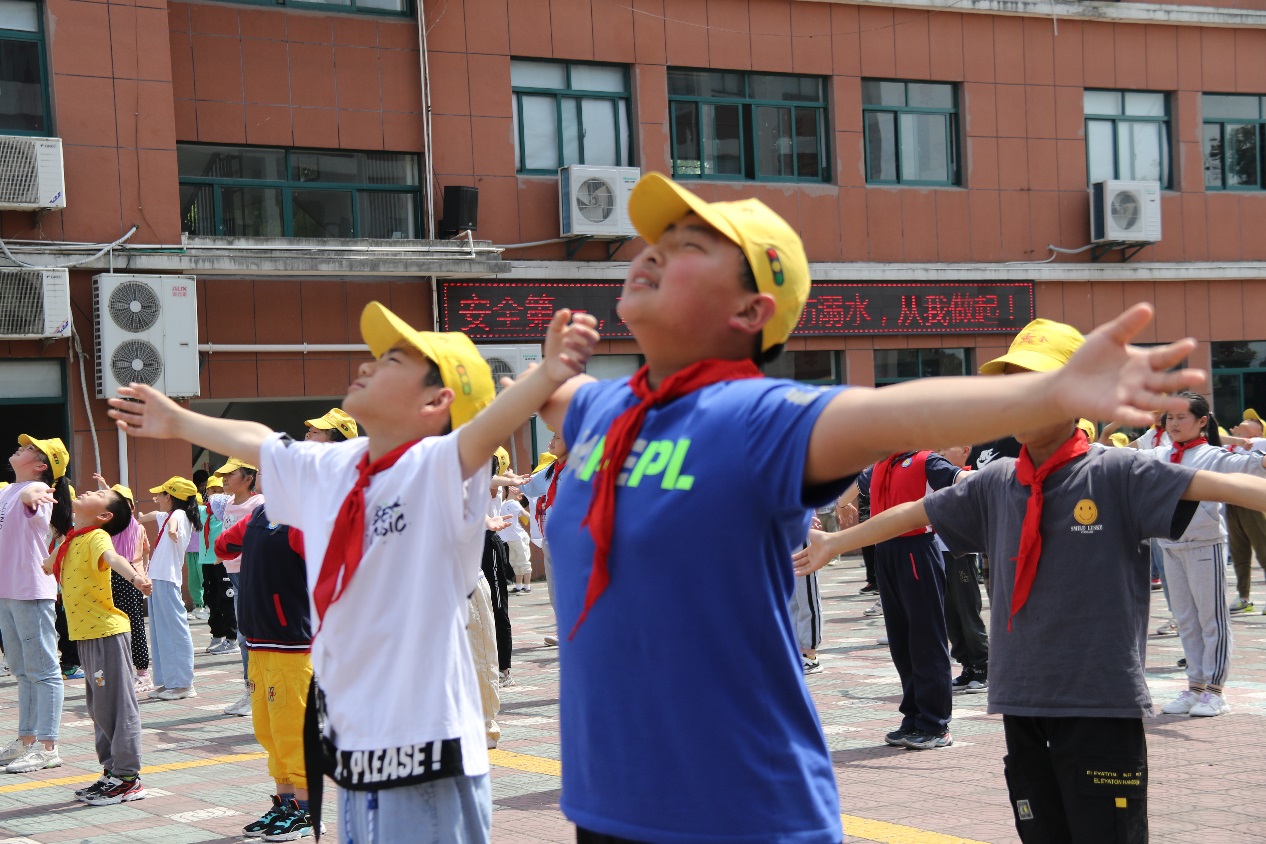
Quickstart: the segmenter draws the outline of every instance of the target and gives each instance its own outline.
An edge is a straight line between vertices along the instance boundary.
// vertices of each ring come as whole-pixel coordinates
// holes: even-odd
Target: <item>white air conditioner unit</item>
[[[0,210],[42,210],[66,207],[62,145],[61,139],[19,136],[0,136]]]
[[[561,234],[565,237],[581,235],[599,238],[619,238],[636,236],[637,232],[628,216],[628,196],[641,175],[638,167],[605,167],[570,165],[559,169],[559,190]]]
[[[198,331],[195,280],[194,276],[100,274],[94,277],[93,291],[96,332],[96,377],[98,398],[114,397],[119,387],[132,383],[145,383],[171,397],[199,396]]]
[[[477,345],[476,348],[489,365],[497,392],[502,391],[501,377],[518,378],[530,365],[541,361],[542,347],[538,345]]]
[[[0,273],[0,340],[40,339],[66,337],[72,334],[68,271],[64,269],[2,269]]]
[[[1091,192],[1091,243],[1156,243],[1162,238],[1161,219],[1160,186],[1159,182],[1108,180],[1094,183]]]

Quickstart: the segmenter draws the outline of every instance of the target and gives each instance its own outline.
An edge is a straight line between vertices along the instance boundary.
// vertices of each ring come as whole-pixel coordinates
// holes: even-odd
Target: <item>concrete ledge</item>
[[[1266,11],[1145,2],[1065,2],[1058,0],[846,0],[807,0],[813,2],[919,10],[1028,16],[1111,22],[1253,28],[1266,27]]]

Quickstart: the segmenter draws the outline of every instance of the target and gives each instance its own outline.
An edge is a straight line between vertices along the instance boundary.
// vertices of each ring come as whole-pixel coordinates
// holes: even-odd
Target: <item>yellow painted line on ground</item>
[[[226,755],[146,767],[140,772],[146,775],[165,772],[264,759],[268,758],[265,752]],[[101,775],[90,774],[28,782],[0,786],[0,794],[21,792],[59,786],[93,782]]]
[[[841,815],[847,835],[853,838],[885,844],[983,844],[987,843],[896,824],[849,815]],[[489,750],[490,761],[494,766],[532,773],[556,776],[561,776],[561,763],[556,760],[498,749]]]

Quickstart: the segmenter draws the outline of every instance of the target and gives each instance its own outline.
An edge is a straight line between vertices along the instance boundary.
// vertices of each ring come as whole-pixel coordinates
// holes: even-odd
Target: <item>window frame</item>
[[[402,18],[412,18],[415,12],[415,4],[413,0],[402,0],[405,6],[404,10],[390,10],[370,7],[360,8],[356,6],[356,0],[346,0],[346,5],[340,0],[333,2],[306,2],[302,0],[224,0],[227,2],[240,5],[261,6],[272,8],[281,7],[312,11],[333,12],[341,14],[358,14]]]
[[[1224,425],[1228,420],[1238,421],[1238,415],[1247,407],[1252,406],[1247,396],[1245,376],[1255,376],[1260,379],[1266,377],[1266,358],[1261,366],[1243,366],[1219,367],[1214,352],[1217,345],[1224,343],[1246,342],[1252,344],[1266,344],[1266,340],[1255,340],[1233,341],[1213,341],[1211,345],[1210,386],[1214,404],[1213,411]],[[1238,406],[1231,408],[1220,407],[1218,401],[1219,395],[1225,396],[1227,388],[1218,382],[1223,378],[1235,380],[1236,402]]]
[[[547,175],[556,176],[559,168],[570,165],[565,162],[562,104],[564,99],[573,100],[575,105],[580,161],[570,162],[579,166],[635,166],[636,153],[633,128],[631,73],[627,64],[518,57],[511,57],[511,62],[531,62],[539,64],[562,65],[566,74],[567,88],[559,89],[511,85],[512,106],[517,153],[516,176]],[[614,104],[624,102],[627,136],[624,140],[628,160],[612,165],[590,165],[584,162],[584,122],[581,101],[587,99],[609,100]],[[527,168],[526,142],[523,124],[524,114],[521,97],[525,96],[554,97],[556,151],[559,167],[554,169]],[[620,69],[624,82],[624,92],[597,91],[572,88],[572,68],[576,65]],[[614,114],[617,143],[617,160],[620,156],[619,119],[618,112]]]
[[[829,116],[830,96],[827,86],[829,77],[810,74],[781,73],[669,66],[666,71],[670,74],[676,71],[703,73],[736,73],[743,79],[743,97],[727,97],[668,94],[668,119],[670,131],[670,165],[672,178],[676,180],[693,179],[712,181],[733,181],[779,183],[830,184],[832,178]],[[700,173],[683,173],[678,171],[677,144],[678,122],[672,106],[678,102],[696,103],[695,131],[701,145],[703,137],[704,105],[739,106],[739,142],[745,171],[747,166],[749,136],[754,139],[757,135],[756,108],[791,108],[792,140],[794,146],[797,108],[811,110],[818,115],[817,151],[821,172],[819,176],[801,177],[798,173],[798,158],[793,149],[792,158],[795,174],[791,176],[762,175],[760,171],[760,156],[755,149],[751,150],[751,174],[708,174],[703,172],[701,148]],[[751,79],[752,75],[814,79],[819,85],[821,100],[817,103],[786,100],[759,99],[751,96]]]
[[[881,349],[872,349],[872,363],[875,374],[873,378],[875,387],[886,386],[918,380],[929,377],[957,377],[961,375],[970,375],[975,371],[974,360],[974,348],[968,347],[945,346],[947,347],[932,347]],[[950,373],[941,375],[927,376],[921,374],[913,377],[881,378],[878,374],[879,368],[875,359],[875,354],[881,352],[892,352],[913,351],[918,354],[917,367],[922,373],[924,362],[924,353],[940,352],[948,350],[962,351],[964,368],[963,373]]]
[[[908,80],[865,77],[860,82],[879,82],[900,84],[904,86],[905,100],[909,101],[908,88],[909,84],[930,85],[943,85],[949,88],[954,104],[949,108],[939,108],[923,106],[867,104],[862,100],[863,167],[866,185],[933,187],[962,187],[961,102],[958,83],[929,80]],[[948,181],[915,179],[907,180],[902,178],[901,143],[901,114],[927,114],[948,115],[949,121],[946,146]],[[870,178],[870,139],[866,127],[866,115],[870,112],[894,113],[894,158],[897,175],[896,180],[876,179]]]
[[[1213,125],[1219,127],[1219,140],[1222,146],[1221,169],[1222,185],[1209,185],[1205,180],[1204,185],[1205,191],[1226,192],[1258,192],[1266,190],[1266,178],[1263,174],[1263,165],[1266,160],[1266,96],[1253,94],[1229,94],[1201,92],[1201,144],[1202,160],[1205,152],[1204,127]],[[1227,184],[1227,172],[1229,161],[1227,154],[1226,124],[1255,125],[1258,145],[1257,156],[1257,181],[1255,185],[1241,185],[1231,186]],[[1257,100],[1258,118],[1210,117],[1205,113],[1204,100],[1208,96],[1233,97]]]
[[[290,180],[198,177],[178,175],[178,187],[192,186],[212,188],[212,199],[215,224],[215,237],[256,237],[252,235],[233,235],[225,233],[222,196],[223,189],[248,187],[281,189],[283,238],[290,239],[298,237],[294,232],[293,193],[297,191],[334,190],[352,194],[352,235],[348,238],[325,238],[339,240],[368,239],[360,233],[360,210],[359,193],[363,191],[413,195],[413,211],[418,224],[418,230],[413,237],[401,240],[417,240],[424,236],[421,224],[423,185],[373,185],[360,183],[313,181],[298,182]],[[300,148],[291,148],[233,144],[191,144],[177,144],[186,147],[221,147],[282,152],[284,157],[284,171],[291,174],[291,155],[296,154],[316,153],[321,154],[375,153],[388,151],[339,150]],[[416,155],[416,153],[396,153],[391,154]],[[419,161],[419,176],[422,171]]]
[[[52,124],[53,113],[51,99],[50,72],[45,34],[46,27],[44,3],[40,0],[33,0],[32,5],[36,8],[37,29],[34,33],[18,30],[0,29],[0,40],[33,42],[37,44],[41,77],[40,81],[42,92],[43,126],[38,130],[1,129],[0,134],[30,137],[53,137]]]
[[[1088,188],[1095,183],[1091,180],[1091,147],[1089,141],[1089,120],[1110,121],[1112,126],[1113,158],[1112,162],[1113,180],[1123,180],[1119,172],[1120,156],[1119,122],[1141,122],[1160,123],[1163,128],[1162,137],[1165,142],[1165,170],[1159,183],[1162,190],[1173,190],[1174,149],[1172,99],[1168,91],[1104,88],[1083,88],[1083,134],[1086,142],[1085,151]],[[1162,94],[1165,114],[1161,117],[1124,114],[1124,96],[1129,93],[1148,94]],[[1086,92],[1116,93],[1122,97],[1122,114],[1110,115],[1086,112],[1084,106]]]

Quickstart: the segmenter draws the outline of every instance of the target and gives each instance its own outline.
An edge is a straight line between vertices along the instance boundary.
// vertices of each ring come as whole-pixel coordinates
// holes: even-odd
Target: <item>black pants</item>
[[[58,646],[60,654],[60,667],[64,673],[75,667],[80,666],[80,659],[76,642],[70,639],[68,632],[68,625],[63,602],[59,598],[55,603],[55,626],[58,637]]]
[[[982,604],[980,588],[976,578],[976,555],[972,554],[957,557],[944,551],[943,555],[946,573],[945,617],[951,657],[965,668],[971,668],[979,672],[987,671],[988,653],[988,635],[981,616]]]
[[[232,585],[225,567],[221,562],[214,564],[203,564],[203,578],[204,602],[209,612],[208,623],[212,636],[236,641],[238,630],[234,606]]]
[[[111,571],[111,584],[112,596],[115,606],[127,614],[131,625],[131,653],[133,665],[137,671],[148,670],[150,666],[150,655],[145,623],[146,613],[144,595],[117,573]]]
[[[485,531],[485,543],[481,567],[490,588],[497,645],[499,670],[506,671],[511,667],[513,641],[511,624],[508,609],[508,594],[507,571],[509,564],[508,545],[491,531]]]
[[[899,537],[876,545],[876,573],[891,655],[902,684],[902,727],[939,734],[945,730],[951,717],[952,698],[950,662],[945,621],[944,599],[945,579],[944,562],[931,533],[913,537]]]
[[[1024,844],[1146,844],[1148,837],[1146,794],[1147,786],[1146,738],[1142,719],[1110,718],[1048,718],[1005,715],[1003,720],[1007,750],[1004,769],[1018,833]]]
[[[577,844],[641,844],[643,843],[630,839],[626,839],[594,832],[585,829],[578,826],[576,829],[576,840]]]
[[[865,568],[866,585],[877,585],[875,570],[875,545],[861,547],[861,551]]]

